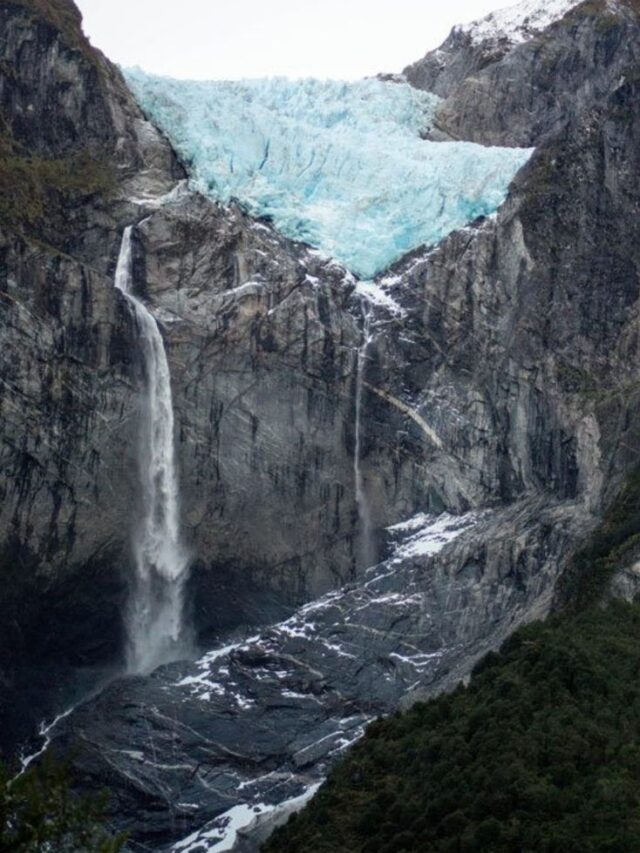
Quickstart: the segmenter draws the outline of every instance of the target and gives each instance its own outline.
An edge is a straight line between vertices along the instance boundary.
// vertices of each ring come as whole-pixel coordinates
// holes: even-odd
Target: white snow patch
[[[235,287],[223,292],[221,295],[225,296],[230,295],[228,296],[238,297],[247,294],[254,294],[265,287],[265,282],[253,280],[245,282],[241,285]]]
[[[325,639],[321,637],[320,641],[323,646],[338,656],[353,659],[357,659],[357,656],[349,653],[344,650],[339,644],[332,643]]]
[[[410,665],[419,670],[424,668],[432,661],[442,657],[443,652],[439,651],[440,652],[428,653],[419,653],[409,656],[402,655],[398,653],[392,653],[388,656],[391,658]]]
[[[140,762],[145,762],[145,757],[143,752],[136,750],[118,750],[119,753],[125,755],[133,760]]]
[[[370,281],[358,281],[356,288],[356,292],[369,302],[375,305],[386,309],[395,315],[405,316],[406,312],[404,308],[386,292],[381,284]]]
[[[384,595],[373,598],[368,602],[367,606],[377,604],[382,604],[386,606],[403,606],[409,604],[420,604],[423,600],[423,595],[419,593],[413,594],[408,596],[403,594],[395,593],[389,593]]]
[[[327,609],[344,597],[344,593],[339,590],[328,593],[318,600],[305,605],[300,609],[299,613],[302,615],[306,615],[313,612]]]
[[[461,534],[475,525],[481,518],[483,514],[471,512],[461,516],[455,516],[445,513],[437,517],[420,514],[406,521],[388,528],[389,532],[404,533],[411,530],[412,535],[401,543],[395,551],[393,562],[399,562],[404,559],[420,556],[433,556],[437,554],[448,544],[458,538]]]
[[[309,634],[313,634],[317,629],[316,623],[307,622],[303,622],[296,616],[276,626],[276,630],[289,636],[295,638],[307,639]]]
[[[247,710],[255,706],[256,702],[252,699],[243,696],[239,694],[234,694],[234,698],[239,707],[243,710]]]
[[[73,706],[57,716],[51,723],[47,724],[43,722],[40,725],[38,733],[44,740],[41,748],[35,752],[26,756],[20,756],[21,769],[17,776],[21,776],[33,762],[46,752],[52,742],[51,733],[62,720],[66,718],[74,711],[76,706]]]
[[[195,664],[200,674],[188,676],[175,683],[175,687],[192,687],[191,693],[198,696],[202,701],[210,701],[212,691],[218,695],[224,695],[226,689],[219,682],[212,680],[211,675],[214,664],[220,659],[227,656],[236,650],[246,647],[260,639],[257,635],[241,643],[230,644],[210,651],[197,661]]]
[[[460,31],[468,33],[474,43],[506,39],[514,45],[522,43],[530,39],[564,16],[571,9],[578,5],[579,0],[523,0],[525,1],[499,10],[490,14],[484,18],[456,28]]]
[[[391,532],[404,533],[422,529],[428,526],[433,520],[434,516],[423,513],[420,513],[405,521],[387,528]]]
[[[238,834],[241,830],[248,828],[255,820],[269,813],[284,810],[294,812],[299,810],[312,798],[322,783],[318,783],[311,786],[298,796],[275,806],[262,803],[254,804],[243,804],[235,806],[217,818],[216,822],[224,825],[208,831],[199,831],[173,846],[172,850],[176,853],[190,853],[190,851],[201,851],[203,847],[209,853],[221,853],[232,849],[236,842]]]

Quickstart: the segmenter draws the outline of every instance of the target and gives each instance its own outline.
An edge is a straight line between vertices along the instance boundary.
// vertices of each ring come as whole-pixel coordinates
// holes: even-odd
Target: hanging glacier
[[[187,166],[195,188],[223,203],[236,200],[253,215],[268,217],[285,236],[308,243],[364,279],[373,277],[407,252],[422,245],[432,245],[479,216],[492,214],[505,200],[509,183],[531,155],[532,149],[486,147],[466,142],[437,143],[424,140],[440,99],[403,83],[370,79],[354,82],[274,79],[235,81],[183,81],[149,75],[139,69],[128,69],[125,75],[144,112],[167,136]]]

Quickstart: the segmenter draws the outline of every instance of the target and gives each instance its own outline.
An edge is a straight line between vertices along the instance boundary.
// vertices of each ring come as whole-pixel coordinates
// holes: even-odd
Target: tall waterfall
[[[376,549],[374,539],[372,518],[361,466],[362,446],[362,412],[364,377],[366,366],[367,350],[372,340],[371,325],[371,315],[369,303],[363,299],[361,304],[363,317],[363,338],[357,357],[355,414],[355,440],[354,467],[356,498],[360,527],[358,554],[359,568],[366,568],[376,563]]]
[[[188,554],[181,541],[179,526],[179,494],[174,455],[174,418],[169,367],[162,337],[155,319],[145,306],[132,292],[132,257],[131,244],[132,226],[124,230],[114,284],[124,295],[134,314],[139,332],[146,377],[146,392],[140,427],[139,468],[142,490],[142,513],[134,537],[136,576],[127,616],[128,638],[127,662],[129,671],[137,673],[149,672],[158,665],[187,656],[190,648],[190,637],[183,620],[184,588],[188,570]]]

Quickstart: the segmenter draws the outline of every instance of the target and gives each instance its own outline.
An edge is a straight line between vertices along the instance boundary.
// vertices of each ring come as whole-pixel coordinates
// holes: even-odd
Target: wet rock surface
[[[0,704],[0,750],[10,751],[40,716],[49,716],[116,665],[123,646],[122,613],[131,569],[129,531],[137,487],[133,476],[137,411],[143,371],[133,342],[137,331],[113,286],[112,275],[122,228],[142,207],[130,198],[158,196],[171,188],[183,173],[169,146],[144,118],[115,67],[89,46],[80,29],[80,16],[72,2],[53,2],[44,6],[27,1],[0,4],[0,100],[2,149],[27,163],[46,163],[50,174],[81,157],[86,168],[103,168],[114,180],[109,193],[80,194],[62,215],[16,222],[9,218],[0,222],[0,441],[2,506],[0,510],[0,678],[3,688]],[[16,164],[3,158],[3,182]],[[37,173],[25,177],[38,183]]]
[[[73,751],[75,768],[86,785],[111,788],[114,825],[131,833],[130,849],[216,850],[222,844],[255,850],[262,824],[272,825],[282,808],[320,782],[331,764],[360,736],[367,721],[394,710],[399,703],[453,686],[469,673],[474,661],[524,622],[545,615],[566,546],[586,523],[574,504],[543,506],[538,502],[498,511],[436,517],[420,515],[391,530],[391,557],[367,571],[359,582],[330,593],[299,610],[287,620],[252,637],[213,650],[194,663],[163,668],[149,678],[120,680],[58,725],[53,734],[55,751]]]

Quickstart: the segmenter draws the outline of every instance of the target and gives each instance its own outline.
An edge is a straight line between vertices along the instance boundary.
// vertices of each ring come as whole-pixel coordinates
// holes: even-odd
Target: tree
[[[67,767],[46,757],[42,763],[11,779],[6,768],[0,764],[0,853],[118,853],[124,844],[124,836],[113,837],[102,827],[105,798],[80,797],[72,792]]]

